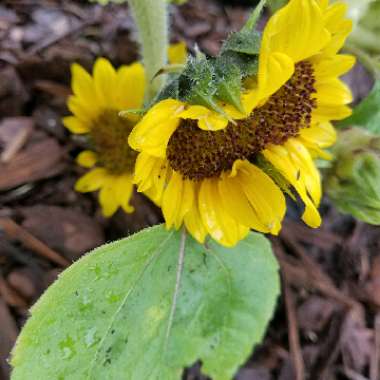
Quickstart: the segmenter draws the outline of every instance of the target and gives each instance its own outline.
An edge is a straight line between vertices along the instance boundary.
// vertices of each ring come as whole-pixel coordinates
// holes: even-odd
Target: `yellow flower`
[[[98,58],[94,65],[92,77],[80,64],[72,64],[72,86],[73,94],[68,101],[68,107],[73,115],[64,118],[62,123],[73,133],[87,135],[91,150],[85,150],[78,155],[77,160],[78,164],[90,170],[76,182],[75,189],[79,192],[90,192],[99,190],[99,200],[104,216],[112,216],[120,206],[125,212],[130,213],[135,209],[129,204],[133,191],[133,174],[137,153],[128,146],[128,136],[139,118],[136,114],[131,113],[126,117],[121,118],[118,113],[122,110],[139,109],[143,108],[145,84],[145,73],[142,64],[134,63],[115,70],[109,61],[104,58]],[[178,62],[186,61],[186,46],[181,42],[170,47],[168,53],[169,59]]]
[[[121,118],[117,115],[121,110],[130,109],[140,109],[143,105],[145,82],[145,75],[143,66],[139,63],[121,67],[116,71],[109,61],[103,58],[98,58],[95,63],[92,76],[78,64],[72,64],[72,86],[73,94],[68,101],[68,108],[74,114],[63,119],[64,124],[73,134],[87,134],[91,150],[82,151],[77,158],[77,163],[83,167],[91,169],[76,182],[75,189],[79,192],[90,192],[99,190],[99,200],[104,216],[111,216],[121,206],[125,212],[131,213],[134,209],[129,203],[133,190],[132,180],[136,154],[128,145],[127,141],[130,133],[137,120],[137,116],[132,114],[127,118]]]
[[[255,85],[243,91],[242,100],[246,113],[242,114],[228,104],[222,105],[231,122],[227,118],[199,105],[190,105],[175,99],[166,99],[155,105],[134,128],[129,138],[131,147],[140,152],[136,162],[135,179],[139,191],[148,192],[162,208],[167,227],[179,228],[184,223],[191,234],[201,243],[209,235],[224,246],[232,246],[245,237],[250,228],[266,233],[278,234],[286,209],[284,192],[297,192],[305,206],[302,218],[310,227],[318,227],[322,221],[317,209],[321,198],[320,175],[313,161],[315,157],[329,158],[323,149],[335,143],[336,135],[330,120],[338,120],[350,115],[351,91],[337,78],[352,67],[355,58],[337,53],[351,29],[351,22],[345,19],[345,6],[341,4],[329,5],[328,0],[292,0],[270,19],[263,33],[257,80],[246,81]]]

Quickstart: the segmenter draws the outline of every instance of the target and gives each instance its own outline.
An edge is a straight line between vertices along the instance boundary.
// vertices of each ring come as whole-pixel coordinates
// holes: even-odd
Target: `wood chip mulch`
[[[9,380],[10,369],[6,359],[28,314],[28,310],[60,272],[86,252],[108,241],[119,238],[162,221],[161,212],[141,195],[135,195],[134,202],[137,212],[133,215],[118,213],[108,221],[101,216],[95,195],[84,195],[74,192],[73,185],[82,171],[73,161],[83,146],[82,140],[70,135],[62,126],[61,117],[68,114],[65,103],[70,91],[70,64],[75,61],[90,69],[96,56],[106,56],[116,65],[132,62],[137,59],[136,33],[127,7],[113,5],[104,7],[83,1],[35,0],[2,0],[0,8],[0,380]],[[271,239],[281,266],[283,293],[265,339],[237,375],[237,380],[293,380],[314,379],[379,380],[380,324],[380,228],[369,226],[337,213],[326,201],[324,205],[324,224],[320,230],[310,230],[290,214],[279,237]],[[248,10],[237,1],[192,0],[187,4],[171,10],[173,41],[184,40],[192,50],[196,44],[208,54],[216,54],[223,40],[230,31],[239,29],[247,18]],[[356,101],[366,95],[372,83],[362,67],[358,66],[346,79],[355,86]],[[199,364],[185,371],[184,379],[202,379]]]

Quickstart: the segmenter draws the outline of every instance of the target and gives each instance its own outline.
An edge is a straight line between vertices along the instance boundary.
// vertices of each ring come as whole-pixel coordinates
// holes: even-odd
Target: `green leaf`
[[[380,79],[374,85],[373,89],[370,93],[359,105],[354,108],[353,113],[350,117],[346,119],[339,123],[339,127],[343,127],[358,126],[378,135],[380,134]]]
[[[203,372],[216,380],[226,380],[231,378],[237,369],[249,356],[254,345],[261,341],[273,313],[279,291],[278,265],[272,253],[268,240],[260,234],[252,233],[233,249],[226,249],[211,241],[207,248],[188,237],[186,241],[186,254],[180,289],[172,325],[169,322],[176,277],[180,236],[179,232],[167,231],[161,226],[156,226],[117,242],[100,247],[74,264],[62,274],[57,282],[53,284],[32,309],[32,315],[25,326],[16,344],[11,362],[14,367],[12,379],[68,380],[145,379],[175,380],[181,378],[183,368],[201,359]]]

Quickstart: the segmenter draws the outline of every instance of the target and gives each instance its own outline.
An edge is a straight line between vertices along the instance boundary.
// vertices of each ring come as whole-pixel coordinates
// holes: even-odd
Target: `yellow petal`
[[[95,191],[99,189],[104,185],[108,178],[107,171],[103,168],[95,168],[90,171],[83,176],[76,182],[75,186],[75,190],[79,192],[88,192]]]
[[[138,185],[138,191],[143,192],[158,205],[161,205],[162,195],[164,190],[167,185],[170,171],[166,160],[149,155],[144,153],[140,153],[137,158],[135,168],[135,173],[133,182]]]
[[[269,228],[262,223],[255,211],[250,204],[244,192],[238,177],[237,176],[231,177],[227,175],[224,175],[218,184],[223,207],[232,218],[239,221],[243,225],[265,233],[270,232]]]
[[[134,187],[132,181],[132,174],[124,174],[116,178],[115,185],[115,194],[117,199],[117,203],[121,206],[126,213],[131,213],[134,211],[134,207],[129,203],[131,199]]]
[[[87,168],[91,168],[96,164],[97,160],[97,154],[92,151],[86,150],[82,152],[77,156],[76,161],[80,166]]]
[[[334,55],[330,57],[323,56],[322,58],[317,56],[312,61],[314,64],[314,74],[317,82],[327,78],[338,77],[346,73],[352,68],[356,61],[354,56],[350,55]]]
[[[128,66],[123,66],[117,70],[117,75],[116,102],[116,108],[119,110],[139,109],[143,107],[145,84],[145,72],[141,63],[135,63]],[[134,120],[136,119],[136,115],[131,115]]]
[[[187,57],[187,48],[185,42],[182,41],[174,44],[171,44],[169,48],[168,49],[168,59],[170,64],[182,64],[186,63]]]
[[[261,223],[265,226],[267,230],[273,234],[278,234],[281,228],[281,224],[286,211],[285,197],[280,189],[271,178],[260,169],[247,161],[238,160],[234,164],[232,174],[236,173],[241,187]]]
[[[206,179],[201,182],[199,194],[199,210],[204,225],[209,234],[218,242],[223,245],[229,247],[234,246],[236,243],[245,238],[249,231],[249,228],[242,225],[229,216],[229,215],[223,207],[223,203],[218,190],[218,179]]]
[[[337,136],[336,130],[335,129],[330,122],[323,122],[325,123],[320,123],[312,125],[308,128],[302,129],[300,132],[300,137],[305,141],[311,144],[316,144],[318,147],[323,148],[329,147],[335,143]]]
[[[244,103],[247,106],[246,110],[249,114],[260,100],[267,98],[273,94],[290,79],[294,72],[294,62],[290,57],[282,53],[274,52],[265,57],[260,60],[259,70],[258,89],[251,92]]]
[[[349,87],[345,83],[340,80],[336,78],[328,78],[324,80],[317,81],[315,85],[317,102],[318,106],[321,105],[342,105],[351,103],[353,99],[351,91]]]
[[[89,125],[84,123],[76,117],[74,116],[63,117],[63,125],[71,132],[75,134],[84,134],[89,132]]]
[[[336,105],[322,104],[318,104],[317,108],[312,112],[312,123],[325,122],[333,120],[341,120],[346,118],[352,114],[352,110],[348,106],[344,105]]]
[[[352,21],[346,18],[345,16],[347,12],[347,4],[341,3],[336,3],[328,7],[324,15],[326,28],[328,29],[332,36],[330,42],[325,46],[323,50],[323,54],[328,55],[333,55],[337,53],[343,46],[347,37],[351,33],[352,29]]]
[[[170,180],[173,171],[170,166],[166,160],[157,160],[154,168],[152,177],[153,179],[153,184],[156,192],[155,199],[156,203],[161,204],[163,194]]]
[[[74,63],[71,67],[72,79],[72,88],[73,92],[80,100],[88,105],[88,107],[95,107],[93,108],[99,107],[99,103],[96,94],[95,89],[94,82],[91,76],[83,67],[78,64]]]
[[[109,177],[100,190],[99,195],[99,202],[101,206],[103,216],[107,217],[111,217],[117,210],[119,206],[119,203],[116,194],[115,182],[115,178]]]
[[[138,191],[143,192],[152,187],[153,181],[152,175],[152,171],[154,167],[157,160],[160,160],[155,157],[145,153],[140,153],[137,157],[135,165],[135,170],[133,182],[138,185]]]
[[[183,109],[183,103],[173,99],[166,99],[153,106],[138,124],[134,128],[131,133],[128,140],[129,144],[134,150],[147,153],[154,156],[164,158],[166,154],[166,150],[168,142],[172,134],[178,126],[180,121],[178,115]]]
[[[81,99],[76,96],[70,96],[67,102],[68,109],[79,119],[83,122],[87,124],[91,124],[92,120],[95,119],[102,109],[97,107],[92,107],[90,103]]]
[[[107,108],[113,108],[115,107],[117,75],[115,70],[111,64],[107,59],[103,58],[98,58],[95,62],[93,72],[96,93],[98,98],[101,105]]]
[[[330,0],[317,0],[317,2],[323,12],[328,6],[329,2],[329,1]]]
[[[321,223],[321,218],[315,204],[312,201],[307,192],[305,184],[300,172],[300,168],[295,166],[293,161],[290,157],[288,150],[282,146],[275,146],[271,145],[262,152],[265,157],[284,177],[294,188],[297,191],[305,205],[305,209],[302,218],[308,225],[314,228],[319,227]]]
[[[186,214],[184,218],[184,222],[186,227],[189,232],[199,243],[203,244],[207,235],[207,231],[202,221],[198,206],[198,202],[199,186],[195,184],[194,189],[194,199],[197,201],[194,201],[192,206]]]
[[[198,124],[199,128],[204,130],[211,131],[215,131],[223,129],[227,126],[228,122],[227,118],[203,106],[196,105],[194,106],[187,106],[189,107],[178,115],[181,119],[187,119],[198,120]]]
[[[173,174],[166,189],[165,190],[162,201],[162,209],[167,228],[171,228],[173,226],[178,230],[181,226],[185,215],[192,207],[194,200],[194,183],[191,181],[182,179],[182,175],[174,171]]]
[[[310,57],[318,53],[330,40],[330,34],[325,27],[325,21],[320,7],[315,0],[290,0],[288,4],[273,15],[268,22],[264,30],[260,54],[269,55],[274,52],[282,53],[290,57],[295,63]]]
[[[298,138],[290,138],[283,146],[288,150],[290,158],[293,162],[293,166],[298,168],[299,172],[299,180],[304,182],[304,184],[308,193],[311,197],[315,205],[319,205],[321,198],[321,183],[320,176],[319,172],[314,163],[308,151],[302,143]]]

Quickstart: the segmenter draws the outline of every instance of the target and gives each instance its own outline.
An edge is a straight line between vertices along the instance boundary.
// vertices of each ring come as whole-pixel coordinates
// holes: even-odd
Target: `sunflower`
[[[257,77],[247,81],[240,98],[245,112],[239,111],[229,104],[219,104],[224,112],[218,113],[202,105],[188,104],[177,99],[166,99],[154,105],[132,131],[128,141],[132,148],[140,152],[136,160],[135,179],[139,191],[148,192],[162,208],[167,227],[180,228],[183,223],[196,240],[202,243],[208,234],[223,246],[232,246],[245,237],[250,229],[278,235],[286,210],[284,191],[296,199],[295,192],[304,203],[303,221],[315,229],[322,223],[318,208],[321,197],[321,185],[320,176],[313,159],[330,157],[323,149],[335,143],[336,134],[330,121],[348,117],[351,112],[347,104],[352,101],[351,91],[338,77],[349,70],[355,62],[352,56],[337,54],[351,30],[351,22],[345,18],[346,6],[338,3],[330,5],[328,0],[291,0],[288,4],[272,16],[263,31]]]
[[[119,111],[143,108],[145,84],[145,72],[141,63],[134,63],[128,66],[124,65],[116,70],[106,58],[98,58],[94,65],[92,77],[80,64],[72,64],[72,85],[73,95],[68,98],[68,107],[73,115],[64,118],[63,123],[73,134],[85,134],[91,149],[82,151],[78,156],[76,160],[79,165],[90,170],[75,183],[75,190],[79,192],[90,192],[99,190],[99,201],[104,216],[109,217],[113,215],[120,206],[127,213],[133,212],[134,208],[129,204],[133,191],[133,174],[137,153],[128,146],[128,137],[139,118],[136,114],[131,113],[124,117],[119,117]],[[169,59],[172,63],[179,63],[186,60],[186,48],[183,42],[171,46],[168,51]]]

